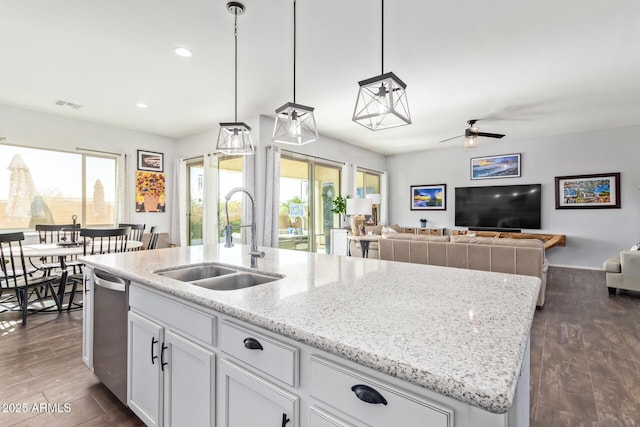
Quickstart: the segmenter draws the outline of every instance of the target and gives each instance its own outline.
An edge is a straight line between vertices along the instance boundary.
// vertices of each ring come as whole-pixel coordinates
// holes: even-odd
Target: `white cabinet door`
[[[159,427],[163,426],[160,410],[161,406],[162,386],[161,355],[163,339],[163,327],[129,310],[128,319],[128,376],[127,387],[128,405],[140,418],[146,425]]]
[[[93,308],[94,276],[93,269],[87,265],[83,269],[84,280],[83,291],[83,325],[82,348],[82,358],[84,363],[93,371]]]
[[[222,425],[226,427],[245,427],[250,426],[273,427],[295,427],[299,425],[298,416],[299,398],[283,389],[243,369],[226,359],[222,359],[220,365],[220,374],[223,382],[221,390],[225,390],[221,411]]]
[[[215,426],[214,412],[215,392],[215,354],[211,351],[204,348],[168,330],[164,336],[166,349],[163,356],[165,364],[164,371],[164,417],[166,426],[188,426],[192,427],[201,426]]]

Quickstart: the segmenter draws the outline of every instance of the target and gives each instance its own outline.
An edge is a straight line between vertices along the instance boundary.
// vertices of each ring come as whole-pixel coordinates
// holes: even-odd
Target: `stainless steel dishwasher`
[[[94,306],[93,357],[94,373],[102,382],[122,403],[127,404],[127,326],[129,281],[100,270],[95,269],[94,288]]]

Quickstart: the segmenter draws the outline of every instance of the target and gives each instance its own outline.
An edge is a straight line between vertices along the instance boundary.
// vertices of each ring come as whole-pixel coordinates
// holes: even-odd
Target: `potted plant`
[[[420,222],[420,227],[422,228],[426,228],[427,226],[427,219],[423,218],[419,220]]]
[[[346,213],[346,209],[347,199],[351,198],[350,194],[345,197],[339,195],[332,201],[332,205],[331,212],[339,215],[339,223],[344,227],[343,217]]]

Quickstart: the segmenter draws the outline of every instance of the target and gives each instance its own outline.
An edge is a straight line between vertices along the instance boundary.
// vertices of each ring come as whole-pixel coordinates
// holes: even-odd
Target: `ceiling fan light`
[[[467,135],[465,136],[464,147],[466,149],[473,149],[478,147],[477,140],[477,136],[473,135]]]
[[[215,151],[221,153],[228,155],[250,155],[255,154],[251,136],[251,129],[246,123],[240,122],[231,122],[229,123],[220,123],[220,127],[216,149]]]
[[[411,122],[406,92],[406,84],[392,72],[390,72],[368,79],[359,82],[359,89],[358,96],[352,120],[372,130],[378,130],[410,124]]]
[[[290,102],[285,104],[276,110],[276,118],[272,140],[275,142],[297,145],[303,145],[315,141],[318,137],[318,133],[314,116],[314,108]]]

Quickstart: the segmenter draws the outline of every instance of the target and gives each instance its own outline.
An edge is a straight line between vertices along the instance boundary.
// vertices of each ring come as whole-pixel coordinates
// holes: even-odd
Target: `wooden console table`
[[[469,233],[474,233],[478,236],[485,237],[511,238],[516,239],[535,239],[543,241],[545,249],[549,249],[555,246],[566,246],[566,235],[547,234],[527,233],[500,232],[486,231],[452,230],[451,235],[465,235]]]

